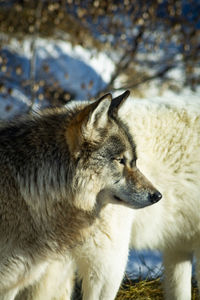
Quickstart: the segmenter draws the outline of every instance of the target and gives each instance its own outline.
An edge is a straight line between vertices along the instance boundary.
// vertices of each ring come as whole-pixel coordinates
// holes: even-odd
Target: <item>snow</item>
[[[82,100],[95,95],[97,91],[99,91],[105,88],[106,84],[110,79],[111,74],[114,69],[114,64],[110,61],[106,55],[102,53],[93,55],[88,51],[84,49],[80,46],[75,46],[73,47],[68,43],[61,41],[56,41],[56,43],[53,41],[46,46],[46,40],[40,40],[38,47],[38,69],[41,64],[42,60],[46,61],[51,65],[51,69],[54,74],[55,78],[60,82],[61,86],[65,87],[71,90],[75,93],[77,99]],[[91,80],[93,83],[92,87],[89,89],[90,84]],[[84,83],[85,89],[81,88]],[[66,80],[64,74],[68,75]]]
[[[59,86],[73,95],[76,100],[81,100],[90,99],[96,95],[96,93],[100,91],[106,87],[106,83],[110,80],[110,77],[114,69],[114,64],[105,53],[97,53],[86,50],[79,46],[73,46],[69,43],[58,40],[47,40],[38,38],[35,42],[35,70],[34,78],[36,82],[44,81],[50,85],[51,85],[57,82]],[[2,52],[4,57],[7,59],[7,66],[11,73],[9,78],[6,77],[6,86],[12,88],[13,91],[10,100],[4,94],[0,93],[0,119],[6,119],[19,113],[19,106],[22,111],[25,111],[30,103],[29,97],[30,95],[30,88],[25,89],[21,83],[28,81],[30,77],[30,64],[32,40],[28,39],[20,43],[15,39],[13,39],[10,46],[4,48]],[[22,67],[23,73],[18,77],[15,70],[18,64]],[[40,103],[36,97],[35,105],[40,107]],[[12,112],[5,109],[12,104]],[[0,77],[5,76],[4,72],[0,71]],[[44,66],[48,66],[48,72],[46,72]]]
[[[64,89],[71,92],[74,96],[74,100],[81,100],[91,98],[105,87],[109,81],[114,70],[114,62],[104,53],[96,53],[95,51],[84,49],[80,46],[73,46],[66,42],[59,40],[53,40],[37,39],[35,42],[35,72],[34,77],[37,82],[43,80],[51,85],[55,81]],[[30,78],[30,59],[32,55],[31,49],[33,41],[27,38],[24,42],[19,43],[16,39],[13,39],[9,47],[5,47],[2,52],[8,61],[7,65],[10,70],[10,76],[6,82],[7,86],[12,88],[11,96],[6,97],[6,90],[0,93],[0,119],[8,119],[22,112],[26,111],[30,103],[30,89],[28,89],[21,84]],[[132,278],[145,277],[156,277],[162,273],[162,258],[160,253],[156,252],[142,251],[143,252],[130,251],[129,260],[127,266],[127,272]],[[184,98],[199,97],[200,93],[200,89],[195,93],[186,87],[178,97],[174,92],[167,90],[163,93],[163,97],[172,99],[175,97]],[[159,82],[155,80],[151,85],[148,91],[148,97],[157,97],[159,94],[158,88]],[[172,71],[174,79],[178,78],[180,80],[182,72],[180,68]],[[19,63],[22,67],[24,73],[17,75],[15,69]],[[49,71],[45,72],[43,65],[49,65]],[[35,107],[40,107],[40,102],[36,99]],[[1,69],[0,77],[5,75]]]

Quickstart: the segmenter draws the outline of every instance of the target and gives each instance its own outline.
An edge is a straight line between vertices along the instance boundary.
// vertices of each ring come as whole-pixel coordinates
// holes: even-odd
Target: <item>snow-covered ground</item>
[[[114,69],[114,63],[110,60],[106,54],[102,53],[98,54],[93,51],[86,50],[79,46],[73,47],[68,43],[56,40],[50,40],[38,39],[35,43],[35,57],[34,78],[36,82],[44,81],[50,85],[55,82],[66,91],[70,91],[74,96],[74,100],[81,100],[91,98],[105,87],[107,82],[109,82],[112,73]],[[4,77],[7,86],[0,89],[0,119],[8,119],[26,110],[30,103],[30,91],[24,83],[30,79],[30,59],[32,55],[31,48],[32,41],[28,39],[21,44],[13,39],[12,43],[1,51],[4,58],[7,62],[7,70],[0,68],[0,78]],[[162,273],[162,264],[161,255],[157,252],[151,252],[147,251],[139,252],[131,251],[127,267],[127,271],[133,278],[152,276],[156,277]],[[182,93],[178,96],[169,90],[162,95],[173,100],[174,97],[187,97],[188,98],[200,96],[200,91],[195,94],[188,89],[184,89]],[[158,95],[157,83],[155,80],[148,91],[149,96],[153,97]],[[175,70],[173,76],[181,77],[180,70]],[[6,98],[7,88],[12,88],[12,93]],[[35,104],[36,107],[41,105],[40,100],[36,99]],[[48,72],[46,72],[45,66],[48,66]],[[19,73],[19,65],[22,69]]]
[[[38,83],[43,82],[50,86],[56,83],[60,87],[64,90],[69,92],[73,95],[75,100],[83,100],[90,99],[96,95],[96,93],[104,89],[114,69],[114,63],[103,53],[98,54],[94,52],[88,51],[79,46],[72,47],[71,44],[61,41],[38,39],[35,43],[35,53],[34,80]],[[14,38],[10,45],[1,50],[2,58],[7,61],[6,70],[0,67],[0,76],[5,80],[7,88],[12,88],[12,92],[9,97],[5,97],[7,89],[0,94],[0,119],[7,119],[25,110],[30,103],[30,89],[24,85],[30,78],[30,67],[31,49],[32,41],[28,39],[21,44]],[[40,107],[41,101],[36,98],[35,105]],[[8,109],[11,105],[13,109]],[[20,69],[20,74],[18,74]]]

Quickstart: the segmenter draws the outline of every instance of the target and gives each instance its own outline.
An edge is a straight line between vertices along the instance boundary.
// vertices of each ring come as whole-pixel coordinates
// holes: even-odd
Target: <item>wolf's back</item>
[[[69,153],[63,133],[66,127],[66,113],[57,113],[52,111],[43,115],[34,117],[27,117],[8,123],[1,124],[0,131],[0,213],[4,221],[1,225],[0,230],[2,233],[1,237],[6,234],[10,236],[14,233],[17,233],[17,227],[21,226],[31,219],[31,209],[35,209],[42,204],[42,200],[50,189],[55,190],[54,188],[62,185],[61,181],[66,179],[66,172],[62,166],[64,162],[67,169],[69,158]],[[56,196],[53,193],[52,197]]]
[[[180,236],[190,248],[193,242],[191,238],[196,236],[200,236],[199,214],[200,206],[200,190],[199,186],[200,172],[200,100],[196,99],[188,101],[182,100],[171,102],[167,100],[158,101],[156,100],[143,100],[129,101],[120,116],[127,122],[135,141],[138,156],[137,165],[142,172],[159,189],[164,198],[157,204],[151,207],[146,208],[142,211],[137,211],[133,225],[132,238],[132,246],[138,248],[156,248],[162,250],[162,248],[175,243],[175,237]]]

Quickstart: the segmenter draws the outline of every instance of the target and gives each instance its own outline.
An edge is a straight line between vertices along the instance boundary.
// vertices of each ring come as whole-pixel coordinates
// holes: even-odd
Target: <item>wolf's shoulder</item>
[[[190,113],[191,112],[196,112],[196,114],[200,114],[200,96],[194,95],[192,95],[187,97],[183,97],[176,95],[178,96],[170,97],[158,97],[141,99],[137,98],[129,98],[125,103],[122,110],[122,114],[124,114],[128,112],[129,111],[137,111],[141,113],[143,112],[145,113],[158,112],[177,111],[186,110]]]
[[[200,128],[200,97],[195,96],[191,97],[186,97],[182,98],[179,96],[173,98],[159,97],[152,98],[146,99],[136,99],[130,98],[125,104],[122,108],[120,115],[124,120],[131,120],[132,123],[139,124],[143,123],[148,124],[156,124],[156,127],[162,124],[164,127],[167,123],[171,127],[172,124],[175,127],[184,122],[186,127],[191,127],[194,125]]]

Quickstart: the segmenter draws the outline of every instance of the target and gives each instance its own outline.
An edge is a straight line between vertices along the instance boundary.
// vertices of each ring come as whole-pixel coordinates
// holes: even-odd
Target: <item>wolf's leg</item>
[[[1,294],[1,290],[0,293],[0,300],[14,300],[16,295],[18,291],[18,289],[14,289],[4,294]]]
[[[110,251],[107,253],[101,249],[94,249],[95,256],[88,258],[82,258],[79,264],[79,274],[82,279],[82,284],[83,300],[114,300],[118,290],[123,277],[128,255],[128,251],[121,253],[120,249],[118,249],[119,252]]]
[[[165,278],[164,284],[165,290],[165,298],[168,300],[190,300],[191,298],[191,285],[192,263],[192,254],[188,253],[179,252],[175,250],[173,251],[169,251],[171,252],[165,251],[164,256]]]
[[[45,272],[38,282],[33,285],[26,288],[16,297],[16,300],[56,300],[70,300],[73,291],[74,281],[75,267],[73,262],[70,258],[66,260],[63,260],[51,262],[47,268]]]
[[[104,228],[103,224],[95,231],[95,236],[91,236],[84,245],[82,245],[73,251],[72,255],[74,255],[75,261],[78,269],[78,273],[82,280],[82,286],[83,300],[114,300],[117,293],[124,274],[128,256],[130,234],[132,223],[132,218],[133,214],[131,210],[124,209],[125,211],[123,214],[123,208],[119,207],[119,213],[106,223],[110,223],[110,227]]]
[[[195,250],[194,254],[195,256],[196,260],[196,264],[195,268],[196,266],[196,271],[195,273],[198,285],[199,292],[200,294],[200,247],[196,249]]]

